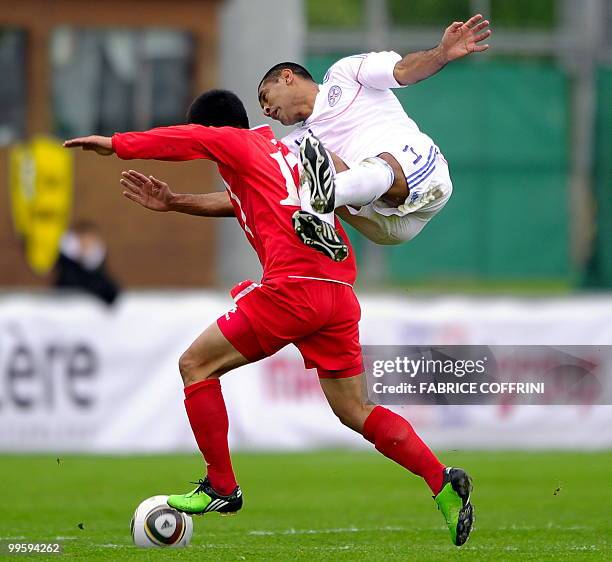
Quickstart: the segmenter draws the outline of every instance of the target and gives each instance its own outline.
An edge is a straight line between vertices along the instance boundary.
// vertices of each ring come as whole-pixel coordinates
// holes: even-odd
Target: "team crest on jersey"
[[[330,88],[330,89],[328,93],[328,101],[330,106],[333,107],[338,103],[342,95],[342,91],[340,87],[336,85],[335,85]]]

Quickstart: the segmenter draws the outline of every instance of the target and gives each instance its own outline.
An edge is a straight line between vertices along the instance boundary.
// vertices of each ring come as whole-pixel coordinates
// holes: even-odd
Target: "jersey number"
[[[403,152],[407,152],[409,149],[416,158],[412,163],[415,165],[422,159],[422,155],[416,153],[412,146],[406,145],[404,149],[403,148]]]
[[[280,151],[269,154],[276,161],[285,180],[285,184],[287,191],[287,197],[279,202],[280,204],[288,206],[300,206],[300,199],[298,193],[298,189],[291,169],[298,165],[297,157],[292,153],[290,153],[285,157]]]

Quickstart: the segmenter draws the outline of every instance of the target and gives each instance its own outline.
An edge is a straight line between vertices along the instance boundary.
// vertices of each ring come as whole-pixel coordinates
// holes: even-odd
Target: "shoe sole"
[[[305,245],[314,249],[324,254],[336,262],[344,261],[348,256],[349,252],[348,247],[342,240],[333,227],[326,223],[316,216],[304,211],[296,211],[293,216],[294,229],[299,238]]]
[[[208,512],[203,511],[201,512],[190,512],[181,510],[177,508],[172,508],[175,509],[175,510],[190,516],[202,516],[206,515],[210,513],[218,513],[220,516],[225,517],[238,515],[239,511],[227,512],[210,511]]]
[[[468,539],[472,530],[474,521],[474,507],[470,501],[470,497],[473,487],[471,480],[466,472],[457,470],[451,478],[451,484],[456,493],[460,496],[463,502],[463,506],[459,513],[456,531],[456,546],[462,546]]]
[[[311,135],[305,138],[300,146],[300,151],[301,161],[307,178],[311,188],[311,206],[316,212],[323,213],[329,213],[333,211],[335,207],[335,187],[331,163],[326,151],[322,147],[320,142],[315,136]]]
[[[216,510],[206,511],[190,511],[184,510],[174,506],[168,504],[171,508],[179,512],[184,513],[191,516],[201,516],[205,515],[209,513],[217,513],[222,516],[231,516],[239,514],[239,510],[231,511],[224,511],[226,512]]]

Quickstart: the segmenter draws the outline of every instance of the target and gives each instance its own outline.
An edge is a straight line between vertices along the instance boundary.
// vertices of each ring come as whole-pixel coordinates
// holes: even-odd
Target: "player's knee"
[[[188,350],[180,356],[178,365],[179,367],[179,371],[184,383],[187,384],[193,372],[193,363]]]
[[[179,369],[183,382],[186,386],[206,379],[208,376],[205,366],[200,358],[196,357],[189,349],[183,353],[179,359]]]
[[[332,406],[332,410],[338,419],[343,425],[347,425],[348,417],[346,410],[342,408],[340,408],[336,406]]]
[[[332,405],[334,413],[342,424],[358,432],[363,422],[363,416],[365,405],[360,402],[353,401]]]

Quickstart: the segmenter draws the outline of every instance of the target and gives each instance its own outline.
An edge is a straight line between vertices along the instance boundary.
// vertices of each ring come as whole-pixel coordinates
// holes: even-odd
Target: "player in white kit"
[[[286,125],[300,124],[283,141],[291,150],[300,155],[306,171],[306,188],[312,188],[312,194],[305,190],[300,194],[303,211],[313,212],[333,226],[333,209],[345,206],[348,211],[338,209],[341,216],[370,239],[379,244],[397,244],[414,238],[451,197],[452,186],[447,163],[436,144],[409,118],[391,89],[413,84],[434,74],[449,62],[475,52],[485,51],[490,46],[481,43],[491,34],[488,21],[478,14],[466,22],[456,22],[447,28],[439,45],[431,50],[401,56],[394,52],[379,52],[357,55],[339,60],[328,71],[321,85],[316,84],[306,69],[294,63],[279,63],[266,73],[259,86],[259,98],[264,114]],[[334,154],[330,157],[318,142]]]

